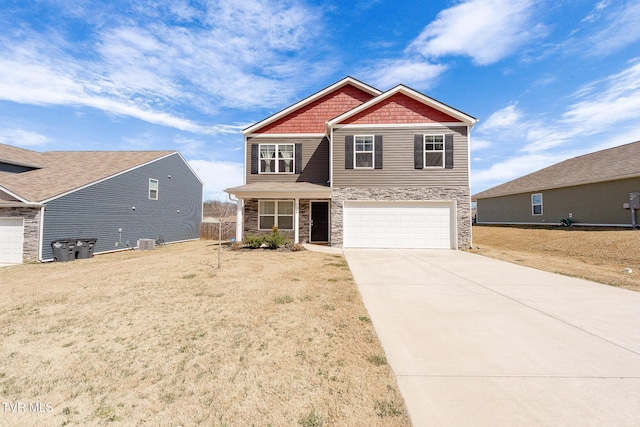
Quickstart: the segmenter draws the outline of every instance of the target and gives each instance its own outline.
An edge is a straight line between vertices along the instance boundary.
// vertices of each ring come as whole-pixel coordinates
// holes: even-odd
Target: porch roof
[[[330,198],[331,194],[331,188],[326,186],[305,182],[257,182],[226,189],[224,191],[237,197],[242,199],[255,198],[276,198],[280,199],[285,198]]]

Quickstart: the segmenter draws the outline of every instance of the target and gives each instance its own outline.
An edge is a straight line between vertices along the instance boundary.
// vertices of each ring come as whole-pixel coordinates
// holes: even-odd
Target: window
[[[152,200],[158,200],[158,180],[156,179],[149,179],[149,199]]]
[[[354,141],[355,146],[354,151],[355,161],[354,159],[354,164],[356,168],[374,168],[374,138],[372,134],[368,136],[355,136]]]
[[[444,135],[424,135],[424,167],[428,168],[431,167],[438,167],[443,168],[445,163],[445,158]]]
[[[542,194],[534,194],[531,196],[532,206],[532,215],[542,215],[543,213],[543,209]]]
[[[259,173],[294,173],[294,144],[260,144],[259,149]]]
[[[279,229],[286,230],[293,230],[293,216],[294,212],[293,201],[259,201],[259,229],[264,230],[270,230],[273,226],[277,226]]]

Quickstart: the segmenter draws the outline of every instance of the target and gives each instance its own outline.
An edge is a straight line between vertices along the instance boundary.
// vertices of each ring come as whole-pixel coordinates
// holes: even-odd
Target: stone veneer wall
[[[376,188],[336,188],[332,189],[331,208],[331,246],[343,246],[343,201],[438,201],[455,200],[457,205],[457,219],[458,249],[468,249],[472,243],[471,228],[471,210],[470,189],[466,187],[431,187],[413,188],[391,187],[380,187]]]
[[[250,234],[253,235],[267,235],[271,233],[271,231],[263,230],[259,230],[259,217],[258,212],[259,206],[258,199],[247,199],[244,203],[244,235]],[[299,239],[300,243],[307,243],[309,239],[310,204],[310,201],[306,199],[301,199],[299,202]],[[278,230],[284,235],[293,240],[295,236],[294,230]]]
[[[13,207],[11,208],[0,208],[0,217],[20,217],[24,219],[24,232],[23,255],[23,261],[30,262],[37,262],[38,260],[39,229],[41,208],[31,208]]]

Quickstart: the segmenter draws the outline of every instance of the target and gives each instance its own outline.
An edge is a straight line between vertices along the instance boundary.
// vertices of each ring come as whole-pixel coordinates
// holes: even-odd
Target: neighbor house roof
[[[640,141],[572,158],[484,191],[471,196],[473,200],[546,190],[551,189],[638,177],[640,176]]]
[[[20,173],[0,172],[0,189],[10,194],[25,203],[34,203],[43,202],[61,195],[159,159],[177,153],[177,151],[94,151],[44,152],[40,153],[6,145],[0,143],[0,158],[3,162],[13,164],[30,165],[38,168]]]

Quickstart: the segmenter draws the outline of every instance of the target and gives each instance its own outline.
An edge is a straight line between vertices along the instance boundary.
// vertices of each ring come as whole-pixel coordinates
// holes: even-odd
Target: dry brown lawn
[[[214,269],[215,249],[210,242],[192,242],[164,246],[153,251],[128,251],[65,263],[32,264],[1,268],[0,335],[0,425],[195,425],[218,426],[410,426],[409,420],[395,380],[343,256],[304,251],[287,253],[262,250],[250,252],[222,251],[222,269]]]
[[[614,286],[640,291],[640,230],[584,228],[580,227],[539,227],[481,226],[475,225],[473,229],[473,246],[478,248],[471,251],[484,255],[544,270],[586,279]],[[631,274],[624,271],[631,268]]]

